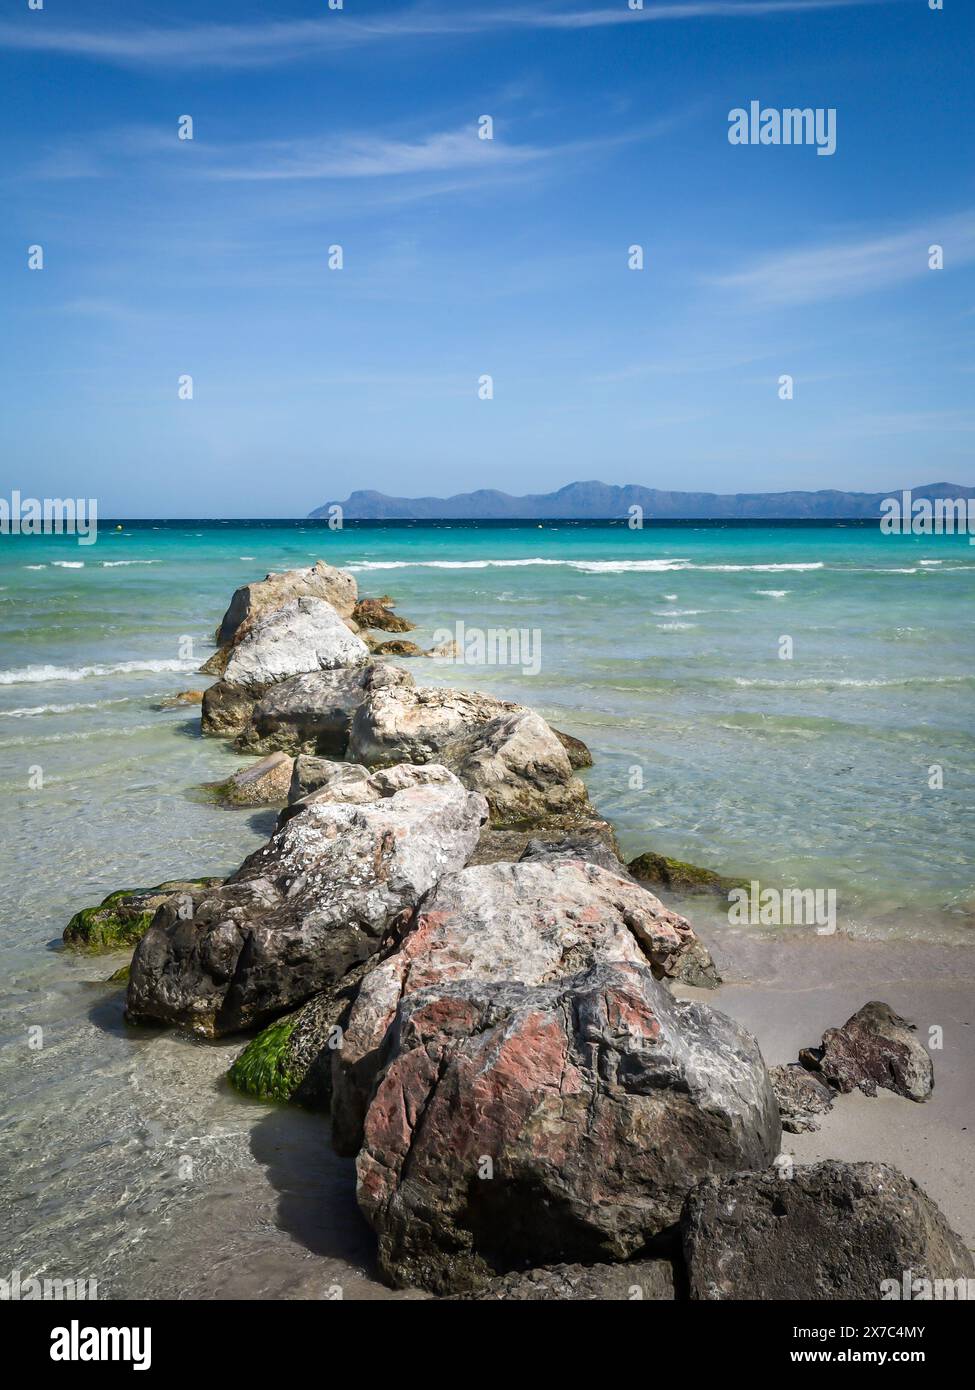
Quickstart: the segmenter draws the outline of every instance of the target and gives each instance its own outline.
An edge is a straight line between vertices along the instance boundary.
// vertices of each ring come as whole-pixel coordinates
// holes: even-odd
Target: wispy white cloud
[[[553,152],[542,147],[479,139],[474,126],[451,131],[439,132],[411,141],[369,135],[276,142],[264,142],[232,152],[218,152],[208,171],[211,177],[228,180],[355,179],[442,173],[471,169],[489,170],[502,164],[513,165],[538,162]]]
[[[0,48],[40,53],[52,53],[127,66],[164,66],[168,68],[257,68],[327,56],[365,45],[411,38],[473,37],[494,32],[526,30],[571,31],[634,24],[710,19],[759,19],[849,8],[904,3],[900,0],[671,0],[670,4],[647,0],[644,10],[631,10],[620,1],[587,9],[530,5],[521,10],[447,9],[409,8],[380,17],[358,19],[343,9],[316,20],[191,25],[165,27],[130,25],[121,29],[69,28],[38,21],[25,11],[20,20],[0,23]]]
[[[968,211],[945,218],[931,217],[923,224],[900,232],[825,243],[770,255],[736,272],[710,280],[712,284],[737,292],[760,307],[786,307],[866,293],[927,274],[947,273],[928,270],[928,248],[935,244],[943,245],[946,269],[975,261],[975,211]]]

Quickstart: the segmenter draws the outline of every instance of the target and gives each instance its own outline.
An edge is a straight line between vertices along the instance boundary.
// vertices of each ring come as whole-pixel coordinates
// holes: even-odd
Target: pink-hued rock
[[[333,1140],[342,1153],[358,1151],[362,1121],[375,1078],[381,1045],[401,1000],[415,991],[464,979],[492,982],[509,980],[535,985],[569,977],[601,961],[649,965],[657,976],[680,976],[683,958],[700,945],[690,924],[629,878],[578,858],[473,866],[443,877],[435,890],[424,899],[398,950],[376,965],[364,979],[349,1018],[342,1049],[334,1054]]]
[[[363,1147],[357,1162],[359,1205],[378,1234],[380,1268],[397,1285],[414,1283],[438,1293],[468,1290],[495,1274],[533,1264],[627,1259],[676,1223],[686,1192],[703,1178],[766,1167],[778,1151],[781,1134],[776,1103],[757,1043],[733,1021],[697,1002],[676,1001],[645,965],[604,963],[568,980],[535,986],[467,980],[420,990],[403,999],[384,1045],[384,1067],[366,1117]]]

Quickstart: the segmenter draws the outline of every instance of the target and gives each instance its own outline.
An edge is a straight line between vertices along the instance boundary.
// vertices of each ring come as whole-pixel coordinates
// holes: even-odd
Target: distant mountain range
[[[311,518],[327,517],[331,506],[340,505],[345,519],[380,520],[405,519],[510,520],[539,519],[599,519],[628,518],[630,506],[642,506],[645,519],[869,519],[879,516],[883,498],[901,495],[901,488],[875,493],[847,492],[835,490],[723,494],[661,490],[634,485],[615,486],[596,481],[571,483],[552,493],[518,496],[488,489],[446,497],[399,498],[368,490],[355,490],[345,501],[326,503],[308,513]],[[945,482],[911,488],[914,498],[975,498],[975,488]]]

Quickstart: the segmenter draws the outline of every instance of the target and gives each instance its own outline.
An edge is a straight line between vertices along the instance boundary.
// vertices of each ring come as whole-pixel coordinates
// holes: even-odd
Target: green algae
[[[228,1071],[228,1079],[235,1088],[257,1099],[283,1101],[290,1100],[301,1081],[301,1075],[294,1067],[289,1045],[296,1023],[296,1015],[292,1014],[271,1024],[255,1037],[239,1055]]]
[[[629,863],[628,870],[637,879],[662,885],[674,891],[689,894],[711,894],[724,897],[734,889],[743,888],[747,891],[750,885],[747,880],[722,876],[715,872],[689,863],[651,852],[647,852],[638,856]]]

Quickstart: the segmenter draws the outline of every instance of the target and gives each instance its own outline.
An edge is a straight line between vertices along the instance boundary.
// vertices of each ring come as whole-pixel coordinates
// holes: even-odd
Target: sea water
[[[592,748],[595,766],[585,774],[596,808],[613,822],[627,857],[647,848],[764,884],[835,891],[838,929],[853,936],[965,943],[975,940],[975,555],[965,537],[882,536],[875,525],[690,523],[630,529],[623,523],[325,525],[320,522],[102,522],[96,545],[79,546],[72,537],[0,537],[0,944],[4,966],[0,983],[0,1191],[0,1275],[97,1278],[104,1296],[382,1296],[367,1274],[370,1244],[350,1202],[351,1165],[331,1157],[322,1118],[249,1102],[228,1090],[222,1078],[240,1043],[206,1044],[124,1025],[121,992],[103,982],[125,957],[91,958],[57,949],[67,918],[115,889],[230,871],[271,832],[274,813],[216,807],[198,789],[244,762],[223,741],[201,738],[196,708],[157,709],[163,696],[207,683],[196,673],[234,588],[265,573],[324,561],[353,568],[363,595],[392,594],[423,647],[440,631],[531,633],[531,662],[405,662],[419,681],[473,688],[529,704]],[[681,902],[680,907],[720,931],[716,903]]]

